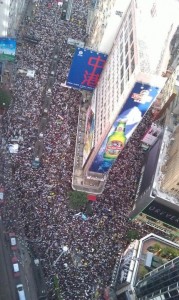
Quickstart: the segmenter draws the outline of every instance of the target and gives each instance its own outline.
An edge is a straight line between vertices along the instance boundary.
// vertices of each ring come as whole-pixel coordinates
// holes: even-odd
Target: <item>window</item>
[[[124,80],[122,80],[121,83],[121,88],[120,86],[121,90],[121,95],[123,93],[124,87]]]
[[[120,59],[120,63],[122,66],[123,62],[123,53],[121,53]]]
[[[125,46],[125,56],[128,52],[128,41]]]
[[[123,43],[121,43],[120,46],[120,52],[123,52]]]
[[[131,63],[131,72],[132,74],[135,68],[135,65],[134,58]]]
[[[122,66],[120,70],[120,77],[122,80],[124,73],[124,67]]]
[[[129,61],[128,56],[126,56],[125,63],[125,68],[127,69],[129,65]]]
[[[133,30],[130,34],[130,44],[132,44],[133,40]]]
[[[132,44],[131,47],[130,52],[131,56],[131,60],[133,58],[134,54],[134,44]]]

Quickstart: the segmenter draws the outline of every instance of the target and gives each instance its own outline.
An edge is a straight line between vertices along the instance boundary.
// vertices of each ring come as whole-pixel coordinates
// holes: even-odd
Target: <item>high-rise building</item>
[[[89,10],[87,26],[88,39],[87,40],[86,46],[91,48],[97,51],[105,53],[109,53],[113,45],[114,40],[118,32],[122,19],[122,17],[126,10],[129,4],[130,0],[98,0],[96,1],[92,1],[91,6],[90,4]]]
[[[136,220],[136,219],[146,223],[151,226],[159,229],[177,237],[179,237],[179,201],[178,193],[179,189],[179,150],[178,146],[179,136],[179,82],[178,80],[179,76],[178,45],[175,41],[178,34],[178,28],[172,40],[172,50],[170,60],[166,74],[168,78],[164,87],[161,91],[156,101],[160,100],[160,112],[154,117],[161,125],[163,129],[157,141],[146,155],[145,163],[142,169],[135,201],[133,209],[130,214],[130,218]]]
[[[29,1],[25,0],[10,0],[9,8],[9,12],[8,29],[8,35],[13,36],[17,35],[16,34],[21,21],[21,19],[24,13],[26,8],[29,3]],[[36,1],[31,1],[34,2]]]
[[[111,284],[105,289],[104,296],[104,300],[137,300],[135,299],[145,300],[149,299],[154,300],[179,299],[179,245],[171,241],[152,233],[140,239],[132,242],[123,253],[119,253],[112,275]]]
[[[170,261],[159,267],[147,274],[145,276],[142,280],[138,282],[135,288],[136,293],[137,297],[138,300],[144,300],[167,299],[179,299],[179,257],[176,257],[176,258]]]
[[[86,161],[82,163],[81,169],[76,176],[73,176],[73,183],[72,185],[74,189],[90,191],[97,194],[102,192],[108,172],[117,157],[129,139],[133,132],[152,103],[160,92],[164,85],[166,78],[162,77],[162,74],[166,69],[169,57],[169,48],[170,42],[176,29],[177,23],[175,16],[177,1],[150,0],[144,3],[142,0],[132,0],[122,18],[118,32],[97,86],[92,97],[91,104],[95,121],[92,147]],[[124,123],[123,128],[118,124],[122,121]]]

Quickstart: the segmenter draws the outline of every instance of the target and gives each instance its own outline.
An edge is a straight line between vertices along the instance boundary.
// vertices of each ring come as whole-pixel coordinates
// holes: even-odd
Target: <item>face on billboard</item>
[[[76,88],[88,90],[93,91],[96,86],[99,79],[101,73],[104,67],[107,57],[107,55],[105,54],[95,52],[88,49],[82,48],[76,48],[72,63],[66,84],[69,86]]]
[[[12,38],[0,38],[0,61],[13,61],[15,59],[16,45],[16,40]]]
[[[158,87],[153,87],[147,84],[143,84],[139,82],[136,82],[127,99],[122,109],[118,115],[110,131],[104,141],[91,166],[89,171],[101,173],[105,173],[109,170],[129,139],[133,132],[152,103],[156,97],[160,90]]]
[[[87,113],[86,117],[85,134],[84,140],[83,157],[83,165],[84,165],[91,151],[93,146],[94,136],[94,123],[95,119],[94,118],[94,114],[91,108],[92,107],[89,107]]]

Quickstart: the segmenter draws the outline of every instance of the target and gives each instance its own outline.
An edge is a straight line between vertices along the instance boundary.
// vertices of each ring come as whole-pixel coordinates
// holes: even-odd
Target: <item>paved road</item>
[[[3,300],[16,300],[17,298],[15,283],[16,284],[13,274],[11,260],[12,255],[8,241],[5,241],[4,236],[4,229],[2,225],[2,221],[0,219],[0,268],[1,272],[0,277],[0,299]]]

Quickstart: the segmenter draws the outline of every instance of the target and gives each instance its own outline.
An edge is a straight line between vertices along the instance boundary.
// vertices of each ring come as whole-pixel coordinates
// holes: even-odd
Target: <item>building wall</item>
[[[179,198],[179,141],[179,126],[178,126],[173,134],[171,144],[168,150],[168,157],[167,161],[163,170],[164,170],[163,173],[164,177],[161,184],[162,191],[169,193],[178,198]]]
[[[0,35],[1,37],[6,36],[7,36],[8,23],[9,9],[10,0],[5,0],[7,1],[0,1],[3,3],[0,3]]]
[[[17,31],[19,24],[20,26],[21,17],[27,4],[28,4],[28,0],[10,0],[9,13],[9,19],[8,30],[8,34],[12,36],[16,35],[16,31]]]
[[[90,22],[88,28],[89,38],[88,36],[87,46],[100,52],[109,53],[112,47],[114,40],[119,29],[123,13],[125,12],[129,4],[130,0],[98,0],[93,10],[93,15],[90,10],[89,16]]]
[[[156,74],[160,76],[162,72],[162,67],[163,65],[160,60],[163,55],[163,47],[167,39],[168,43],[172,36],[168,37],[171,32],[171,27],[173,20],[167,21],[165,26],[166,10],[163,10],[162,15],[162,23],[167,30],[161,34],[161,25],[159,27],[155,26],[161,17],[161,13],[157,11],[155,14],[153,11],[153,0],[148,0],[148,7],[145,7],[141,1],[131,1],[131,2],[125,14],[123,15],[120,27],[113,46],[93,96],[92,102],[96,101],[96,105],[95,142],[95,149],[86,166],[87,171],[89,167],[111,127],[117,115],[121,110],[134,84],[139,73],[142,71],[144,75],[140,82],[148,83],[145,79],[145,74],[147,76]],[[157,54],[157,59],[151,58],[151,52],[152,47],[156,50],[152,52]],[[157,42],[153,44],[154,37],[156,33],[156,38]],[[158,42],[160,35],[161,35],[161,44]],[[161,4],[161,0],[157,1]],[[155,83],[157,87],[157,79]]]

